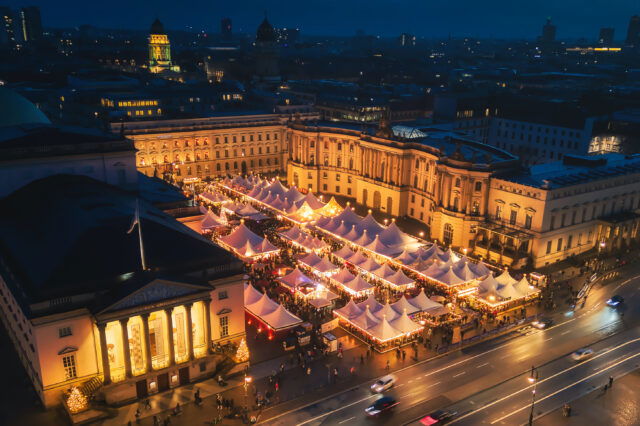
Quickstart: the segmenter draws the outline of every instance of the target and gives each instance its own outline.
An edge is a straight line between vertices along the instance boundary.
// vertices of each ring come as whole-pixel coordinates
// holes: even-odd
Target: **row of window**
[[[229,143],[231,139],[233,143],[238,143],[238,136],[234,135],[230,137],[228,136],[219,137],[215,137],[215,144],[220,144],[222,140],[225,143]],[[264,133],[264,140],[268,141],[273,140],[278,140],[278,133],[269,134],[271,133]],[[247,142],[247,135],[240,135],[240,142]],[[248,134],[248,142],[254,142],[254,134]],[[257,136],[257,141],[263,141],[263,136],[260,132],[255,136]]]
[[[640,207],[640,198],[633,197],[631,198],[624,198],[618,201],[612,201],[611,203],[595,205],[591,206],[591,210],[587,207],[580,209],[573,209],[570,213],[564,212],[559,216],[559,222],[557,215],[552,215],[550,219],[549,230],[554,230],[554,229],[581,223],[601,217],[605,217],[612,214],[637,209]]]
[[[498,120],[498,127],[501,127],[515,129],[519,129],[522,131],[526,131],[528,126],[528,131],[533,132],[549,134],[572,137],[580,137],[581,133],[577,131],[568,131],[564,129],[558,130],[558,128],[551,128],[547,126],[543,126],[530,124],[526,125],[522,123],[519,124],[514,122],[513,123],[506,121],[502,120]]]
[[[557,239],[555,246],[555,252],[565,251],[573,247],[573,235],[569,235],[566,241],[566,245],[562,245],[565,241],[563,237]],[[589,230],[586,242],[582,241],[583,234],[581,233],[578,234],[577,242],[577,246],[580,246],[584,244],[590,244],[592,240],[593,233]],[[546,255],[551,254],[554,246],[553,240],[549,240],[551,241],[547,241],[546,248]]]
[[[519,133],[519,140],[524,142],[526,138],[526,142],[547,145],[556,146],[556,141],[559,147],[564,148],[565,146],[565,140],[563,139],[557,140],[554,138],[549,139],[548,137],[535,136],[535,141],[530,133],[525,139],[525,133]],[[508,132],[501,133],[498,129],[497,133],[497,137],[503,137],[512,140],[517,141],[518,139],[515,132],[511,132],[511,137]],[[578,149],[578,141],[566,140],[566,148],[571,149]],[[514,148],[514,144],[507,145],[507,142],[502,142],[498,141],[496,145],[501,148],[507,149],[510,145],[512,152]]]

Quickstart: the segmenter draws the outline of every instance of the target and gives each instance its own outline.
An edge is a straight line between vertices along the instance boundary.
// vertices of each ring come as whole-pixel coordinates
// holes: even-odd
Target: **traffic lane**
[[[555,390],[588,376],[601,372],[606,375],[606,369],[615,367],[630,355],[640,354],[640,330],[636,329],[628,333],[623,333],[615,336],[609,341],[602,342],[594,347],[595,353],[593,357],[580,363],[575,362],[566,356],[538,369],[539,378],[537,385],[537,393],[540,397],[546,392],[550,394]],[[500,385],[472,396],[449,407],[461,415],[451,423],[472,424],[485,421],[489,418],[496,418],[514,410],[525,401],[530,401],[533,387],[528,381],[530,374],[526,373]]]

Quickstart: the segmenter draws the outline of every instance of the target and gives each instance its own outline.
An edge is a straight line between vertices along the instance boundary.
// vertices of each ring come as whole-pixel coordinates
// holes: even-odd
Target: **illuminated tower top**
[[[149,40],[149,68],[152,73],[160,73],[166,71],[180,72],[179,67],[172,64],[170,42],[162,24],[157,18],[151,25]]]

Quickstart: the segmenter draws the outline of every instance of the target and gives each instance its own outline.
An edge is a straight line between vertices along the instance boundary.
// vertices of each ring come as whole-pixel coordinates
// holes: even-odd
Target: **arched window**
[[[453,226],[448,223],[444,225],[443,240],[445,245],[449,246],[452,244],[453,240]]]

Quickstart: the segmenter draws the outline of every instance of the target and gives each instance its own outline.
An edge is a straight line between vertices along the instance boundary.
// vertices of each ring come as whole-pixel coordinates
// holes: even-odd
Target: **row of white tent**
[[[226,227],[228,225],[228,221],[223,211],[220,216],[217,215],[212,211],[205,208],[204,216],[201,222],[201,230],[205,231],[222,228]]]
[[[266,239],[268,238],[261,237],[253,232],[242,222],[228,235],[220,237],[218,240],[221,245],[232,251],[237,255],[245,259],[253,259],[270,255],[277,253],[279,249]]]
[[[280,237],[289,241],[294,245],[304,249],[307,251],[324,251],[328,249],[329,245],[325,242],[304,232],[300,231],[298,227],[294,226],[288,230],[278,234]]]
[[[222,204],[221,210],[230,214],[234,214],[244,218],[259,221],[269,217],[259,211],[249,204],[231,202],[227,202]]]
[[[386,263],[382,264],[377,263],[373,258],[367,257],[360,252],[354,252],[345,246],[332,254],[333,255],[353,265],[364,273],[371,275],[395,287],[410,288],[415,284],[414,280],[406,276],[402,269],[394,270]]]
[[[275,331],[286,329],[296,326],[302,323],[301,319],[276,302],[269,298],[266,293],[259,292],[256,288],[249,284],[244,284],[244,302],[245,310],[264,323],[271,329]]]
[[[411,299],[406,299],[404,295],[396,302],[392,304],[380,304],[372,294],[364,302],[354,303],[352,299],[342,308],[334,310],[334,314],[346,322],[381,342],[389,341],[421,331],[425,328],[408,316],[419,312],[423,312],[433,315],[441,315],[449,312],[446,307],[428,298],[422,290],[417,296]]]
[[[492,306],[499,305],[508,302],[525,298],[530,298],[536,296],[540,293],[540,289],[530,284],[528,280],[524,277],[518,281],[511,276],[508,271],[505,271],[497,277],[492,273],[488,274],[486,278],[479,282],[478,287],[477,298]]]

